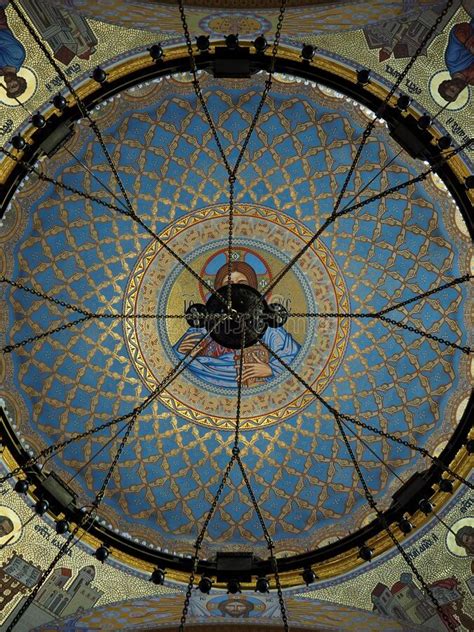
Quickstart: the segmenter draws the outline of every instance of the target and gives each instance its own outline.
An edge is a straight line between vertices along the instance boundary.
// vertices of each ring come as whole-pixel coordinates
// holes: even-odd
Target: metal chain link
[[[109,483],[122,452],[126,444],[138,416],[138,412],[132,418],[128,425],[127,431],[122,439],[106,475],[99,491],[96,495],[91,507],[76,525],[60,548],[48,567],[42,574],[39,580],[7,628],[6,632],[11,632],[15,627],[31,604],[55,567],[60,560],[68,551],[71,547],[71,543],[82,526],[92,518],[96,513],[102,501]]]
[[[452,625],[450,620],[444,612],[439,602],[419,571],[393,532],[383,513],[379,508],[367,484],[342,424],[339,414],[336,412],[334,416],[352,462],[364,491],[364,494],[369,505],[375,512],[383,527],[410,568],[420,583],[441,617],[452,632],[455,632],[456,628]]]
[[[339,217],[355,211],[371,203],[382,199],[393,193],[399,192],[411,185],[424,180],[437,168],[465,149],[474,144],[474,139],[469,139],[461,145],[431,164],[430,168],[416,177],[415,177],[388,189],[365,200],[331,215],[324,222],[318,230],[302,248],[279,272],[263,293],[261,298],[267,296],[297,262],[307,251],[325,230],[330,225]]]
[[[265,87],[260,101],[255,114],[250,125],[235,164],[233,168],[231,167],[219,138],[218,132],[211,115],[207,107],[197,75],[197,67],[189,30],[183,4],[183,0],[178,0],[178,6],[187,48],[193,80],[192,84],[195,92],[200,102],[227,172],[229,176],[236,176],[239,167],[253,131],[254,130],[271,86],[282,29],[287,0],[281,0],[280,9],[272,51],[269,74],[265,83]]]
[[[17,281],[14,281],[5,277],[0,277],[0,283],[6,283],[15,288],[20,289],[31,294],[55,304],[92,318],[103,319],[125,319],[129,318],[146,319],[185,319],[187,314],[141,314],[132,313],[128,314],[120,313],[111,313],[105,312],[99,313],[95,313],[88,311],[66,302],[55,298],[34,288],[25,285]],[[205,320],[211,320],[210,316],[205,318]]]
[[[192,85],[204,112],[221,157],[228,175],[229,187],[229,219],[228,242],[228,274],[227,309],[231,310],[231,288],[232,252],[234,221],[234,200],[236,176],[253,132],[256,126],[272,84],[274,71],[286,7],[287,0],[282,0],[273,45],[270,67],[262,95],[234,165],[231,167],[219,138],[218,132],[204,98],[197,74],[197,66],[183,4],[183,0],[178,0],[179,11],[187,48],[193,80]]]
[[[231,471],[237,457],[234,453],[232,456],[227,466],[220,484],[211,504],[211,506],[195,543],[195,551],[192,560],[192,568],[187,587],[182,613],[180,620],[179,632],[184,632],[184,628],[186,623],[188,611],[199,560],[199,553],[205,533],[217,507],[219,500]]]
[[[232,170],[233,175],[236,175],[249,142],[258,121],[267,97],[272,86],[273,78],[276,62],[276,58],[278,51],[286,8],[287,0],[281,0],[279,13],[271,57],[270,66],[262,95],[256,111],[248,130],[237,159]]]
[[[28,287],[17,281],[14,281],[3,276],[0,279],[0,283],[6,283],[15,288],[19,289],[60,306],[81,314],[85,316],[90,316],[91,312],[82,309],[64,301],[57,299],[46,294],[34,288]]]
[[[343,419],[368,430],[415,451],[430,459],[435,465],[443,470],[471,489],[474,489],[474,485],[456,473],[448,466],[441,462],[439,458],[433,456],[424,448],[420,447],[409,441],[402,439],[391,433],[384,431],[362,421],[345,414],[338,411],[325,400],[320,394],[316,392],[308,382],[303,378],[284,360],[277,354],[260,338],[259,343],[306,388],[314,395],[327,410],[333,414],[337,414]]]
[[[437,342],[449,347],[459,349],[464,353],[468,355],[471,353],[471,348],[468,346],[462,346],[458,344],[425,331],[419,329],[419,328],[408,325],[401,322],[397,320],[385,317],[386,316],[377,315],[375,318],[384,322],[386,322],[402,329]]]
[[[263,516],[261,512],[251,485],[246,473],[244,466],[239,456],[237,454],[237,461],[242,474],[243,479],[246,486],[253,505],[262,529],[270,554],[271,563],[275,578],[280,609],[280,612],[285,632],[289,632],[289,627],[285,604],[282,591],[278,568],[277,558],[275,557],[273,541],[267,529]]]
[[[205,340],[210,336],[210,332],[197,342],[193,347],[168,373],[152,392],[137,406],[132,411],[85,431],[75,434],[67,440],[53,444],[45,448],[37,455],[28,459],[24,465],[18,466],[0,478],[0,484],[24,472],[45,457],[49,458],[61,450],[73,443],[97,433],[111,426],[116,425],[140,413],[175,379],[188,365],[184,363],[202,343]],[[205,349],[210,343],[210,341],[203,345]],[[216,327],[220,324],[221,320],[219,318]]]
[[[416,295],[411,298],[387,307],[374,313],[365,313],[349,312],[345,313],[335,312],[331,313],[327,312],[309,312],[305,313],[289,312],[287,316],[296,317],[320,317],[324,318],[329,317],[338,317],[343,318],[347,317],[352,318],[369,318],[375,316],[380,316],[392,311],[433,295],[441,291],[468,281],[474,278],[474,276],[468,273],[446,283]]]
[[[189,605],[190,601],[199,559],[199,554],[206,531],[212,518],[233,466],[238,457],[240,451],[239,446],[239,436],[242,386],[243,354],[245,346],[245,331],[243,331],[240,359],[239,364],[238,385],[236,415],[236,424],[232,454],[212,503],[195,543],[195,551],[192,560],[192,570],[189,579],[184,602],[180,623],[179,632],[184,632],[184,627],[186,623]]]
[[[196,95],[201,104],[208,123],[217,146],[228,175],[231,175],[232,171],[219,138],[218,132],[205,102],[197,75],[197,67],[190,35],[183,4],[183,0],[178,0],[178,6],[187,48],[193,80],[192,84]]]
[[[63,189],[78,195],[92,202],[95,202],[103,206],[120,214],[130,218],[139,225],[154,239],[172,256],[202,285],[212,294],[218,298],[221,302],[225,302],[221,295],[209,284],[196,273],[186,262],[141,219],[133,210],[130,212],[113,204],[90,195],[44,174],[34,167],[30,165],[25,161],[19,158],[3,147],[0,147],[0,151],[14,161],[27,169],[29,173],[35,174],[40,180],[48,182]]]
[[[130,413],[114,420],[114,424],[131,417],[127,430],[121,441],[118,449],[101,487],[94,500],[91,507],[73,530],[47,569],[42,575],[39,581],[11,623],[6,632],[11,632],[33,601],[42,586],[58,562],[66,553],[72,540],[75,536],[81,527],[93,514],[95,515],[102,500],[111,477],[129,437],[137,418],[143,411],[169,384],[185,367],[184,362],[202,342],[200,339],[193,347],[178,363],[178,364],[169,371],[167,375],[152,393],[138,406]],[[46,455],[55,446],[50,446],[40,454]],[[87,436],[93,433],[93,430],[80,434],[83,436]],[[11,474],[0,479],[0,483],[11,477]],[[79,435],[76,435],[73,440],[77,440]],[[211,334],[209,333],[202,339],[205,339]],[[68,440],[67,444],[71,443],[72,440]],[[220,324],[222,318],[216,325]],[[112,425],[110,421],[108,425]],[[22,470],[27,466],[23,466]]]
[[[470,346],[463,346],[415,327],[403,323],[394,319],[388,318],[377,313],[351,313],[353,312],[343,313],[338,312],[330,313],[294,313],[290,312],[287,316],[292,317],[325,318],[339,318],[362,319],[373,319],[383,321],[410,332],[435,341],[450,347],[455,348],[468,355],[473,351]]]
[[[376,122],[384,113],[390,100],[397,90],[428,43],[442,21],[453,4],[453,0],[448,0],[444,8],[428,31],[412,57],[407,64],[386,96],[383,103],[377,112],[374,119],[370,121],[365,129],[360,143],[336,202],[333,212],[333,214],[337,212],[351,178],[360,158],[363,149],[374,127]]]
[[[380,436],[395,442],[421,454],[423,456],[430,459],[435,465],[443,470],[472,490],[474,490],[474,485],[469,481],[461,476],[456,472],[442,462],[439,458],[432,455],[425,449],[407,440],[402,439],[391,433],[375,427],[367,423],[360,420],[339,412],[341,418],[367,430],[369,430]]]
[[[235,175],[231,174],[228,179],[229,181],[229,207],[228,230],[227,274],[227,306],[229,313],[232,308],[232,289],[231,285],[232,263],[233,236],[234,222],[234,199],[235,183],[236,179]]]
[[[95,121],[92,119],[88,110],[62,69],[56,61],[24,13],[20,9],[15,0],[11,0],[10,4],[39,47],[74,98],[77,105],[83,117],[87,119],[100,144],[105,156],[123,196],[127,206],[132,213],[133,211],[132,206],[123,184],[103,139],[102,135]]]
[[[17,343],[10,345],[5,346],[0,350],[5,354],[10,353],[16,349],[23,347],[28,344],[43,339],[52,335],[59,332],[64,331],[71,328],[84,322],[89,321],[95,317],[92,315],[81,318],[34,336],[29,337]]]
[[[345,215],[361,208],[371,203],[384,198],[393,193],[396,193],[412,185],[425,180],[437,167],[443,164],[462,151],[474,144],[474,139],[468,139],[468,140],[440,158],[432,163],[429,168],[417,176],[383,191],[367,199],[340,211],[334,214],[334,219]]]
[[[239,454],[240,449],[239,448],[241,412],[242,386],[243,364],[245,345],[246,347],[246,333],[244,327],[242,327],[242,341],[240,353],[237,384],[237,394],[236,417],[236,421],[234,437],[234,441],[233,454]]]

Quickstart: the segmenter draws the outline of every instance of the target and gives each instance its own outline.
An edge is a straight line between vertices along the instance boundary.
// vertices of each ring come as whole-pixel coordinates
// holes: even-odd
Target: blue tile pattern
[[[140,215],[158,232],[184,213],[226,200],[225,177],[214,143],[188,85],[165,81],[155,87],[152,97],[126,96],[99,115],[99,122],[124,184]],[[353,105],[326,97],[318,90],[298,84],[279,86],[268,100],[244,161],[237,190],[239,202],[263,205],[284,212],[315,230],[330,210],[354,152],[353,140],[361,136],[364,118]],[[344,520],[344,530],[357,526],[364,515],[360,486],[330,415],[314,402],[301,413],[271,428],[243,433],[243,455],[277,546],[301,551],[326,536],[330,528]],[[105,502],[110,519],[122,529],[142,534],[155,543],[171,543],[187,551],[226,464],[231,435],[191,424],[157,403],[142,415],[125,450]],[[462,274],[458,245],[454,244],[445,223],[446,203],[432,186],[417,184],[409,190],[341,218],[322,236],[344,274],[353,311],[374,311]],[[124,288],[138,256],[149,243],[149,236],[127,218],[49,185],[30,201],[28,225],[14,249],[15,277],[91,311],[121,310]],[[450,412],[449,399],[456,390],[461,353],[376,321],[354,320],[344,361],[323,395],[339,409],[423,445],[442,433],[442,421]],[[15,388],[29,410],[31,433],[46,444],[130,411],[147,393],[127,355],[121,322],[91,321],[12,353]],[[252,87],[207,86],[204,94],[232,160],[235,156],[262,89],[257,80]],[[461,315],[465,290],[453,288],[390,315],[460,342],[466,334]],[[258,524],[236,471],[210,529],[210,537],[239,547],[259,539]],[[19,291],[10,290],[8,316],[12,342],[74,319],[74,315]],[[371,137],[348,191],[348,200],[396,150],[381,128]],[[67,479],[116,432],[112,429],[68,448],[52,462]],[[410,451],[358,429],[376,453],[386,459],[401,476],[422,464]],[[351,439],[375,497],[384,499],[394,483],[393,477],[364,446]],[[110,196],[64,153],[47,171],[74,186],[108,200]],[[85,125],[81,125],[81,140],[74,140],[77,153],[115,192],[116,186],[98,146]],[[110,446],[74,483],[86,496],[100,484],[114,450]],[[416,165],[401,157],[361,198],[416,174]],[[30,191],[25,189],[18,201],[25,205]]]

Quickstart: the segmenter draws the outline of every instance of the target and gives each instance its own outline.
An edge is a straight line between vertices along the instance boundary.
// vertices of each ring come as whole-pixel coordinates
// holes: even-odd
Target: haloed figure
[[[12,533],[14,529],[14,526],[13,521],[9,518],[5,516],[0,516],[0,538],[2,538]]]
[[[474,556],[474,527],[466,525],[459,529],[456,533],[455,540],[457,545],[465,550],[468,556]]]
[[[26,79],[17,75],[25,59],[26,53],[24,47],[14,35],[8,26],[5,9],[0,6],[0,83],[5,85],[7,98],[17,98],[23,94],[27,87]]]
[[[211,384],[233,388],[237,388],[237,373],[240,361],[240,350],[228,349],[214,341],[201,349],[188,367],[192,373]],[[281,374],[284,368],[265,348],[258,344],[244,350],[242,384],[247,387],[262,384]],[[275,353],[287,363],[291,364],[300,349],[299,343],[282,327],[272,328],[268,327],[262,339]],[[243,261],[232,262],[231,271],[231,283],[242,283],[258,290],[258,282],[256,273],[250,265]],[[184,335],[173,348],[181,358],[191,350],[206,334],[206,330],[202,328],[190,327]],[[228,267],[226,263],[217,271],[214,282],[214,286],[216,290],[227,284],[228,272]]]
[[[470,85],[474,85],[474,17],[470,22],[466,22],[455,24],[451,30],[445,54],[446,65],[451,76],[451,78],[442,82],[439,86],[438,90],[442,98],[449,102],[455,101],[463,90]]]

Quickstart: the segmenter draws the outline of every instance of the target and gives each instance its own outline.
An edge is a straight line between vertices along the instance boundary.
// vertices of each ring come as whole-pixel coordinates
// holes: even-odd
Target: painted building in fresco
[[[39,592],[37,597],[25,613],[22,620],[25,630],[31,629],[60,617],[65,617],[79,611],[89,610],[95,605],[103,593],[91,585],[95,577],[95,570],[93,566],[86,566],[81,569],[72,581],[72,570],[66,567],[56,568]],[[19,592],[26,593],[36,584],[41,574],[38,568],[21,559],[15,562],[15,571],[11,570],[14,560],[0,571],[0,591],[4,594],[3,587],[5,583],[4,577],[12,577],[11,573],[16,572],[16,579],[18,586],[9,598],[14,598]],[[0,632],[6,630],[27,597],[21,599],[0,628]],[[8,585],[13,588],[11,581]]]
[[[52,49],[54,57],[63,64],[67,65],[76,57],[87,60],[96,50],[98,40],[84,17],[78,13],[69,11],[64,8],[35,0],[24,0],[22,4],[28,15],[43,38]]]

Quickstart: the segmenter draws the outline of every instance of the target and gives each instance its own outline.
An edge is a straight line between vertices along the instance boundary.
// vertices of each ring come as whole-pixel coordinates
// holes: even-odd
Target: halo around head
[[[36,92],[38,82],[36,74],[32,69],[22,66],[16,75],[26,80],[26,90],[15,99],[7,96],[5,88],[0,86],[0,103],[9,107],[16,107],[27,102]]]
[[[430,93],[433,99],[436,103],[447,110],[456,111],[463,109],[469,103],[470,89],[468,85],[461,91],[456,100],[449,102],[442,98],[439,92],[439,87],[442,82],[452,78],[449,72],[445,70],[436,72],[430,79],[429,84]]]

